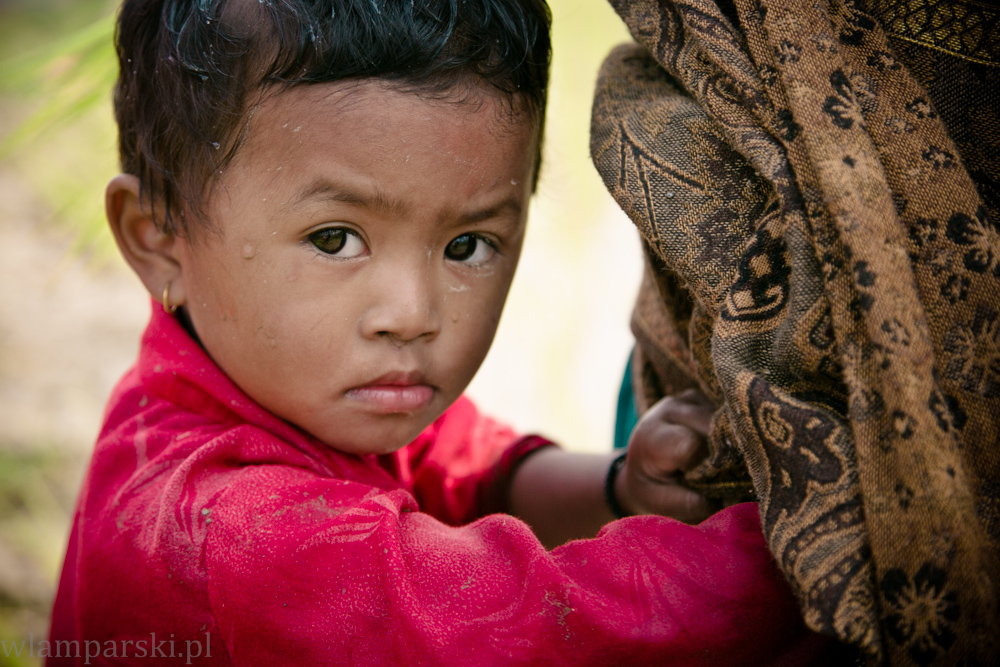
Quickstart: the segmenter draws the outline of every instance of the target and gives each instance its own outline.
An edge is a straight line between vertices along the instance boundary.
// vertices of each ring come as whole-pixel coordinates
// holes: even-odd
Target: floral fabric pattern
[[[659,398],[695,385],[719,404],[709,439],[709,457],[684,480],[711,497],[758,500],[768,545],[793,587],[809,627],[858,647],[870,664],[915,665],[1000,664],[1000,227],[1000,153],[993,138],[1000,135],[1000,40],[994,39],[999,12],[967,0],[611,0],[637,42],[614,50],[602,68],[593,109],[591,154],[606,186],[635,224],[647,248],[647,273],[635,311],[634,393],[640,410]]]
[[[947,576],[945,571],[925,563],[911,580],[899,567],[890,570],[882,577],[881,590],[891,612],[886,616],[888,633],[898,644],[906,646],[909,654],[918,665],[930,665],[937,656],[950,649],[956,638],[952,625],[961,615],[956,592],[945,588]]]

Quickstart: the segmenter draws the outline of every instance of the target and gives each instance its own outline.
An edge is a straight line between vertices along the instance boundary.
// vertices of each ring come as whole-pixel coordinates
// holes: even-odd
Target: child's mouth
[[[422,377],[412,374],[391,373],[383,376],[366,385],[353,388],[346,392],[346,397],[368,404],[379,412],[390,413],[412,413],[426,407],[434,397],[435,389],[424,382]]]

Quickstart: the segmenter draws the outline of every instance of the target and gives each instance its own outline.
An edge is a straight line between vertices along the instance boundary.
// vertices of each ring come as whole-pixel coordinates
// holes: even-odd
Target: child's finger
[[[664,398],[650,408],[651,417],[686,426],[703,435],[708,435],[715,408],[709,399],[699,392],[688,390],[681,394]]]
[[[701,406],[714,411],[715,409],[715,404],[710,398],[700,391],[696,389],[688,389],[676,395],[676,399]]]
[[[693,430],[683,425],[659,421],[654,421],[643,425],[643,429],[635,434],[629,448],[629,459],[640,463],[642,472],[652,477],[666,477],[678,471],[686,472],[696,467],[707,454],[707,441]]]
[[[698,493],[679,484],[674,485],[660,485],[653,491],[658,496],[657,500],[662,508],[669,509],[669,513],[659,512],[659,513],[689,524],[699,523],[721,509],[717,504]]]
[[[634,514],[654,514],[671,517],[686,523],[698,523],[716,512],[720,507],[700,494],[681,485],[676,478],[667,480],[646,478],[640,475],[620,481],[629,486],[630,511]],[[623,477],[629,477],[628,470],[623,470]]]

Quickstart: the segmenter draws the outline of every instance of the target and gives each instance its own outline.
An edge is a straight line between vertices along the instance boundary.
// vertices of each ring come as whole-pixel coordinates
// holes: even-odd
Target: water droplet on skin
[[[512,186],[516,186],[518,183],[518,181],[514,179],[511,179],[510,183]]]
[[[251,259],[256,255],[256,250],[253,245],[248,243],[243,246],[242,251],[242,257],[246,259]]]
[[[302,125],[298,126],[291,131],[295,132],[299,132],[301,130],[302,126],[300,126]]]

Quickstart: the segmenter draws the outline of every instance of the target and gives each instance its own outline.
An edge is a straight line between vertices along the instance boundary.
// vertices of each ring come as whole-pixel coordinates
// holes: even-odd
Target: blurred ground
[[[100,271],[68,253],[70,239],[45,223],[51,213],[19,175],[0,169],[0,285],[4,286],[0,307],[0,640],[45,636],[55,580],[61,563],[72,507],[108,393],[138,348],[137,337],[149,309],[139,282],[114,263]],[[0,653],[0,665],[7,664],[8,657]]]
[[[114,170],[114,134],[106,101],[69,125],[36,141],[0,164],[0,604],[0,641],[44,638],[73,503],[110,388],[133,359],[149,307],[148,295],[112,252],[103,231],[89,232],[102,207],[102,187]],[[631,343],[627,320],[641,269],[636,231],[607,195],[588,158],[588,130],[591,95],[598,65],[611,46],[627,38],[623,27],[603,0],[550,0],[554,17],[554,60],[542,179],[533,205],[523,257],[492,351],[468,391],[483,409],[525,431],[541,432],[576,450],[599,451],[610,448],[617,389]],[[49,34],[62,34],[107,12],[108,0],[0,0],[0,60]],[[0,93],[0,139],[39,105],[38,95]],[[0,666],[37,664],[35,660],[10,658],[0,649]],[[27,14],[23,28],[10,22]]]

